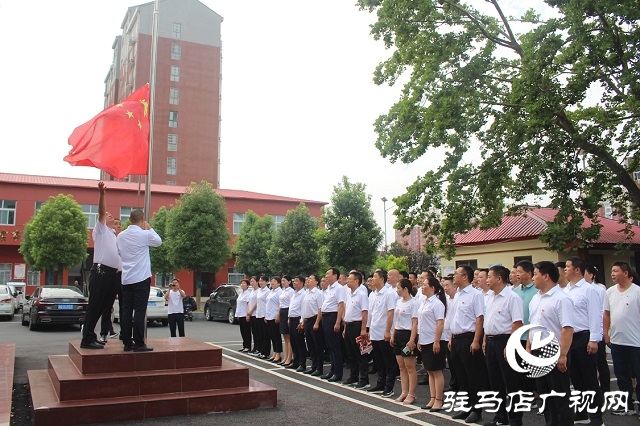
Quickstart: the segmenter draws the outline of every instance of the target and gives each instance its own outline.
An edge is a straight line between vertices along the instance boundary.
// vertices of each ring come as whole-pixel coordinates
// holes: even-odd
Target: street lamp
[[[386,219],[386,215],[387,211],[395,207],[395,204],[390,206],[389,208],[386,208],[386,202],[388,201],[386,197],[382,197],[381,200],[383,202],[384,216],[384,240],[385,244],[384,249],[386,255],[387,247],[387,232]]]

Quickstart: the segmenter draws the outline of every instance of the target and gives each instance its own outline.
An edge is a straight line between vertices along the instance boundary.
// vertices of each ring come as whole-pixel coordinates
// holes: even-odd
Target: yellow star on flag
[[[127,111],[126,113],[129,118],[133,118],[133,113],[131,111]]]

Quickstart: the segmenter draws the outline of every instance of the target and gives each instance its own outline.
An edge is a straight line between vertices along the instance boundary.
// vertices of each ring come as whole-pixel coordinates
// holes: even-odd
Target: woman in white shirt
[[[390,342],[393,347],[393,352],[396,357],[400,372],[402,394],[394,401],[401,402],[405,405],[414,403],[416,399],[415,395],[417,386],[416,357],[414,356],[415,344],[417,333],[418,311],[418,305],[417,300],[413,298],[413,287],[411,282],[407,279],[401,279],[396,286],[396,291],[400,298],[397,302],[395,307]]]
[[[270,291],[267,286],[268,282],[268,277],[263,275],[259,278],[258,282],[259,288],[257,298],[256,319],[257,327],[259,332],[260,340],[259,338],[260,343],[258,347],[260,351],[259,358],[266,359],[269,355],[271,351],[271,346],[267,323],[265,319],[267,297]]]
[[[291,286],[291,277],[285,274],[281,279],[281,285],[282,291],[279,297],[279,312],[276,318],[279,325],[279,331],[284,339],[284,359],[278,363],[285,367],[292,366],[293,356],[288,324],[288,314],[292,296],[295,292]]]
[[[252,335],[253,337],[253,350],[248,351],[250,355],[256,355],[256,356],[260,354],[259,337],[259,333],[256,318],[257,299],[258,295],[259,286],[256,277],[251,277],[250,282],[251,291],[249,295],[248,302],[248,308],[246,316],[247,321],[249,321]]]
[[[443,337],[444,323],[446,312],[446,294],[439,280],[435,278],[428,278],[421,287],[425,298],[419,309],[418,327],[419,343],[419,349],[422,354],[424,368],[427,370],[429,378],[430,402],[421,408],[434,412],[441,411],[443,406],[444,372],[446,357],[445,349],[447,344]]]
[[[176,324],[178,328],[179,337],[185,337],[184,324],[184,317],[183,298],[186,297],[186,293],[180,288],[179,279],[174,278],[169,286],[169,290],[165,293],[164,297],[168,302],[168,319],[171,337],[176,337]]]
[[[242,279],[240,285],[242,292],[238,297],[236,303],[236,310],[235,315],[238,320],[240,327],[240,331],[243,343],[243,347],[239,350],[242,352],[249,352],[251,347],[251,337],[250,316],[247,315],[249,307],[249,301],[251,292],[248,279]]]
[[[279,311],[279,297],[282,292],[281,285],[281,278],[276,276],[271,278],[271,288],[266,299],[266,306],[265,319],[273,348],[273,354],[268,360],[272,362],[277,363],[281,361],[282,343],[279,327],[279,320],[276,321]]]

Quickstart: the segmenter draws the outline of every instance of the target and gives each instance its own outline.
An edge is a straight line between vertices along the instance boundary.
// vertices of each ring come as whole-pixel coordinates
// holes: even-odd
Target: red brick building
[[[18,249],[20,245],[25,224],[31,218],[42,203],[59,194],[72,195],[81,206],[88,219],[88,233],[93,228],[98,214],[98,193],[96,180],[38,176],[0,173],[0,284],[10,281],[22,281],[28,283],[27,294],[31,294],[35,286],[52,282],[53,276],[51,272],[30,271]],[[217,193],[224,197],[228,213],[228,228],[234,238],[244,220],[244,215],[249,209],[261,216],[268,214],[273,216],[277,226],[283,221],[287,212],[297,207],[301,202],[305,203],[313,217],[321,217],[321,207],[328,203],[236,190],[216,189]],[[115,182],[107,182],[107,210],[124,221],[128,218],[131,210],[144,205],[144,191],[138,191],[138,184],[131,182]],[[203,283],[203,294],[207,294],[211,290],[222,283],[239,281],[242,276],[234,268],[235,259],[231,258],[217,273],[204,274],[199,278]],[[186,191],[184,186],[152,185],[151,211],[155,213],[162,205],[168,208]],[[76,279],[81,283],[88,279],[87,272],[92,263],[93,242],[90,238],[88,250],[89,256],[84,264],[63,272],[63,284],[73,284]],[[182,271],[177,274],[188,294],[195,294],[194,284],[196,281],[190,271]]]

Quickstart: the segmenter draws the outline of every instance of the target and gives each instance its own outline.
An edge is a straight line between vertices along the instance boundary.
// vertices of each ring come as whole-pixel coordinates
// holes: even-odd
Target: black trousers
[[[124,346],[141,346],[145,345],[145,327],[146,313],[150,290],[150,277],[140,282],[132,284],[122,285],[122,291],[123,299],[122,303],[121,322],[121,330]]]
[[[507,423],[511,426],[522,426],[522,421],[523,413],[514,411],[515,405],[518,401],[512,401],[511,407],[511,411],[507,412],[506,408],[509,402],[505,396],[509,393],[520,391],[520,378],[517,372],[510,367],[504,357],[504,353],[510,334],[505,335],[491,336],[487,336],[486,345],[486,359],[489,381],[491,390],[498,393],[498,398],[501,398],[503,402],[500,406],[498,411],[494,415],[493,420],[497,422]]]
[[[237,318],[240,326],[240,331],[243,343],[243,349],[251,349],[251,325],[250,320],[246,320],[246,316]]]
[[[113,293],[109,296],[110,304],[105,309],[102,314],[101,319],[101,336],[106,336],[110,333],[114,332],[112,323],[111,318],[111,314],[113,310],[113,305],[118,295],[119,311],[121,311],[121,302],[122,298],[121,283],[121,271],[117,271],[118,279],[118,283],[117,287]]]
[[[340,332],[335,332],[334,328],[337,318],[337,312],[328,312],[326,313],[322,313],[322,325],[326,344],[330,354],[331,365],[330,374],[334,375],[339,379],[341,379],[343,375],[343,363],[344,365]]]
[[[256,318],[256,324],[258,332],[259,340],[257,348],[260,351],[261,355],[269,356],[271,351],[271,341],[269,336],[269,332],[265,317],[261,318]]]
[[[384,340],[378,341],[371,341],[373,350],[371,351],[378,370],[377,386],[383,386],[387,389],[393,389],[396,379],[399,374],[399,368],[397,362],[393,353],[393,349],[389,342]]]
[[[603,340],[598,343],[598,353],[597,360],[598,376],[600,387],[602,392],[610,392],[611,388],[611,382],[609,366],[607,362],[606,355],[606,345]]]
[[[253,346],[252,351],[258,351],[260,350],[260,346],[258,344],[259,337],[258,336],[258,330],[257,321],[255,315],[250,317],[250,326],[253,339]]]
[[[179,333],[179,337],[185,337],[184,320],[184,313],[172,313],[168,315],[168,321],[170,332],[171,337],[176,337],[176,324]]]
[[[305,336],[311,363],[311,369],[316,370],[323,371],[324,354],[325,346],[323,335],[322,325],[320,324],[319,330],[313,330],[313,327],[317,318],[317,316],[306,318],[305,323]]]
[[[280,332],[280,328],[279,323],[275,323],[275,319],[271,320],[267,320],[268,332],[270,338],[274,353],[282,353],[282,340]]]
[[[570,377],[575,390],[583,391],[595,391],[594,401],[591,406],[597,408],[596,413],[589,413],[590,418],[598,420],[602,419],[602,408],[604,397],[598,381],[597,371],[598,357],[597,353],[591,355],[587,353],[587,346],[589,342],[589,331],[581,331],[573,334],[573,339],[569,353],[571,361]]]
[[[89,285],[89,289],[90,293],[88,305],[84,320],[82,339],[82,343],[89,344],[97,340],[97,336],[95,330],[97,323],[105,309],[109,308],[113,305],[113,301],[110,296],[115,293],[120,282],[120,279],[116,269],[100,265],[100,271],[95,264],[90,272]],[[145,308],[148,298],[148,292],[145,301]]]
[[[455,368],[451,359],[451,351],[449,351],[448,344],[444,346],[444,348],[446,354],[447,364],[450,374],[449,386],[453,392],[457,392],[459,389],[458,382],[456,378]]]
[[[301,333],[297,328],[300,323],[301,317],[293,317],[289,316],[289,333],[291,341],[292,350],[293,354],[293,365],[298,367],[301,366],[306,366],[307,350],[305,340],[304,329]]]
[[[545,422],[546,426],[571,426],[574,424],[573,417],[573,413],[570,407],[570,397],[571,393],[570,384],[571,359],[568,355],[567,360],[567,365],[568,371],[564,373],[560,372],[557,366],[549,373],[542,377],[535,379],[536,388],[541,395],[548,394],[552,390],[559,393],[565,393],[565,396],[561,397],[557,396],[549,397],[545,400],[544,412]],[[539,357],[541,351],[533,351],[532,354]]]
[[[361,334],[362,321],[354,321],[346,324],[345,329],[345,348],[351,362],[350,374],[350,378],[356,378],[362,381],[369,382],[368,373],[369,367],[367,354],[364,355],[360,353],[360,348],[355,339]]]
[[[459,390],[468,392],[469,397],[468,406],[473,407],[478,403],[479,399],[478,392],[488,389],[488,376],[486,363],[484,355],[480,349],[472,354],[470,349],[474,336],[474,332],[469,332],[452,336],[451,358],[456,372],[456,380],[459,386]],[[470,410],[479,413],[483,410],[476,408]]]

